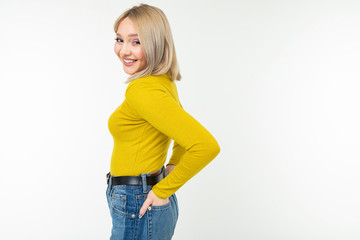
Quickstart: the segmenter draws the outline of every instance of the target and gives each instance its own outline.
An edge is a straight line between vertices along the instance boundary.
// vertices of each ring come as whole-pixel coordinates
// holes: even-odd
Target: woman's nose
[[[123,56],[129,55],[130,51],[130,48],[126,45],[128,44],[123,44],[123,45],[120,51],[120,55]]]

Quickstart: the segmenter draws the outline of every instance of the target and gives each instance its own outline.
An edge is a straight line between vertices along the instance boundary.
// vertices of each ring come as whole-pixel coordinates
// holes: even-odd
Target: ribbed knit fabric
[[[129,83],[125,92],[125,100],[111,115],[108,121],[108,128],[114,140],[113,152],[111,158],[110,173],[115,176],[136,176],[158,170],[165,164],[170,143],[174,140],[172,155],[168,163],[176,165],[173,171],[153,187],[153,192],[160,198],[167,198],[175,192],[219,154],[220,150],[219,144],[209,131],[203,127],[200,123],[184,110],[179,100],[176,83],[171,81],[166,73],[158,76],[152,75],[135,79]]]

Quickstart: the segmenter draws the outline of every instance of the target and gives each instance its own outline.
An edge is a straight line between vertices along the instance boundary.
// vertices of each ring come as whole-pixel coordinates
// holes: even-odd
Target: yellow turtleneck
[[[152,188],[153,192],[160,198],[167,198],[175,192],[202,169],[220,153],[220,147],[215,138],[195,119],[183,109],[179,100],[176,83],[170,80],[167,74],[157,76],[151,75],[133,80],[129,83],[125,92],[125,100],[111,115],[108,121],[108,128],[115,141],[111,158],[110,173],[115,176],[137,176],[143,173],[153,172],[161,168],[166,162],[168,149],[172,139],[174,140],[172,155],[168,163],[176,165],[173,171]]]

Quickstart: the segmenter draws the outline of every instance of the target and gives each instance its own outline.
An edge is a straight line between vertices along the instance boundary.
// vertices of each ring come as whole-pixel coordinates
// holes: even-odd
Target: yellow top
[[[176,83],[171,81],[167,74],[157,76],[151,75],[135,79],[129,83],[125,92],[125,100],[111,115],[108,121],[108,128],[114,140],[114,144],[110,167],[110,173],[115,176],[137,176],[143,173],[153,172],[161,168],[166,162],[168,149],[172,139],[174,140],[172,155],[168,164],[177,165],[172,172],[151,188],[158,198],[167,198],[175,192],[217,156],[220,151],[219,145],[215,138],[200,123],[184,110],[179,100]]]

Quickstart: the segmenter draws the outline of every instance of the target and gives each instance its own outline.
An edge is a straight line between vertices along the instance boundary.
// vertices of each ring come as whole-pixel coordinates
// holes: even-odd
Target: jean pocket
[[[110,193],[111,204],[114,211],[120,214],[126,214],[126,207],[127,197],[126,192],[125,192],[121,189],[119,189],[113,188]]]
[[[168,203],[167,203],[163,205],[157,205],[153,206],[152,204],[151,209],[156,211],[159,210],[164,210],[170,207],[172,200],[172,196],[170,196],[169,199]]]

